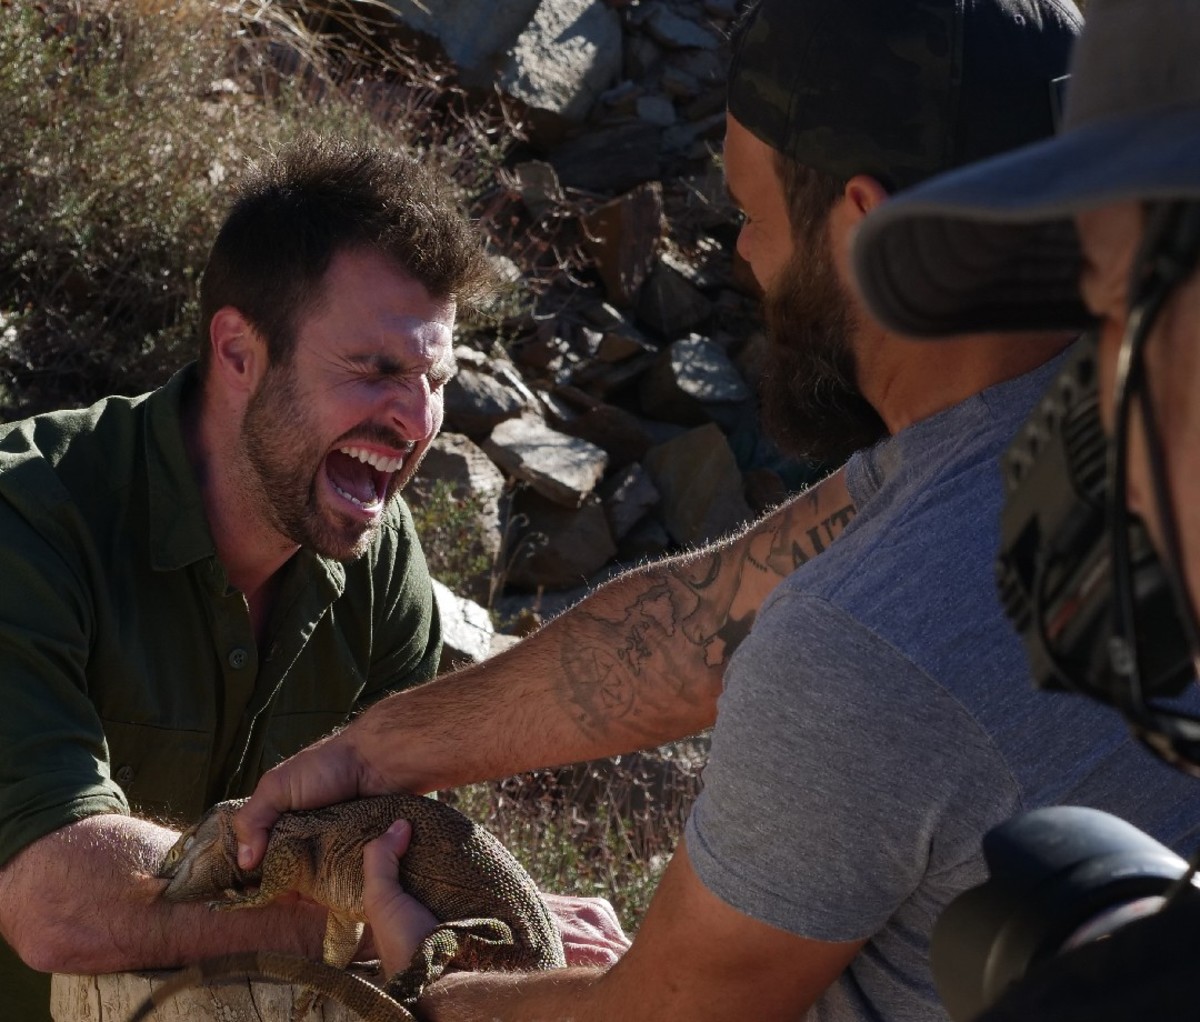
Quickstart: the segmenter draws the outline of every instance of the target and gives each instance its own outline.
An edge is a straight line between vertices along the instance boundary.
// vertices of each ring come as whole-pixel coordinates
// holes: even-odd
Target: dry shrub
[[[49,0],[39,3],[0,1],[0,207],[6,211],[0,255],[0,418],[90,402],[107,393],[137,393],[158,385],[196,351],[197,283],[230,194],[249,159],[305,132],[332,133],[385,146],[413,146],[459,181],[466,203],[473,201],[498,163],[507,135],[494,128],[500,114],[468,110],[462,96],[443,84],[437,69],[409,58],[397,47],[329,22],[326,8],[259,0],[225,4],[207,0]]]
[[[700,789],[700,772],[708,745],[700,738],[655,750],[561,768],[532,771],[499,782],[473,785],[442,795],[495,833],[511,849],[543,889],[557,893],[608,897],[627,931],[635,933],[661,875],[683,831],[686,818]]]

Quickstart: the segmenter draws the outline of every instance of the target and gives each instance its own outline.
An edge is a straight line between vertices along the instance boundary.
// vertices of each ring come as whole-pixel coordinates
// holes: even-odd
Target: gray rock
[[[509,346],[510,353],[517,364],[531,369],[555,372],[563,366],[569,347],[565,339],[553,334],[538,334],[518,339]]]
[[[608,90],[600,96],[600,101],[607,110],[607,115],[610,120],[615,116],[635,116],[638,98],[643,95],[643,91],[634,81],[626,79],[613,88]]]
[[[712,312],[712,302],[674,265],[660,257],[639,293],[637,309],[640,320],[666,337],[676,337],[693,329],[705,321]]]
[[[574,405],[567,414],[562,416],[557,424],[561,431],[588,441],[603,449],[609,457],[609,468],[619,468],[641,459],[653,443],[644,420],[624,409],[604,402],[574,387],[559,387],[559,395]]]
[[[537,407],[537,400],[512,363],[501,354],[491,356],[460,344],[454,349],[459,370],[444,388],[445,427],[448,431],[463,433],[474,439],[482,439],[499,423],[526,413]]]
[[[616,550],[599,498],[592,494],[577,508],[568,509],[531,490],[520,492],[514,502],[515,520],[523,523],[516,532],[507,557],[509,583],[522,588],[555,590],[570,589],[585,584],[611,560]]]
[[[687,74],[704,84],[713,85],[724,83],[726,76],[726,59],[717,53],[710,50],[680,50],[668,53],[666,60],[671,67]]]
[[[662,145],[664,153],[684,156],[689,159],[700,159],[709,151],[713,142],[724,133],[725,114],[721,112],[699,120],[687,120],[664,130]],[[685,111],[686,115],[690,117],[690,111]]]
[[[645,470],[640,464],[634,463],[603,485],[600,493],[613,537],[619,541],[623,540],[643,517],[660,502],[660,494]]]
[[[456,68],[463,83],[486,90],[496,86],[538,115],[577,124],[586,118],[598,96],[616,80],[621,71],[622,43],[619,15],[600,0],[492,0],[482,4],[475,0],[437,0],[436,4],[414,0],[386,0],[396,16],[408,29],[436,40]]]
[[[538,417],[524,416],[499,423],[483,446],[490,458],[509,475],[526,482],[550,500],[569,508],[579,508],[603,475],[609,459],[602,449],[584,439],[568,436],[550,428]]]
[[[490,616],[485,608],[468,599],[458,596],[438,581],[433,580],[433,589],[441,620],[443,636],[443,647],[439,670],[439,674],[463,665],[481,662],[492,654],[492,646],[495,633]]]
[[[687,49],[716,50],[721,45],[719,36],[673,10],[661,2],[649,6],[649,12],[645,22],[646,32],[660,45],[673,49]]]
[[[681,545],[702,544],[727,534],[746,522],[753,515],[743,495],[742,479],[731,450],[721,430],[713,423],[689,431],[661,446],[650,449],[644,464],[662,497],[662,519],[675,542]]]
[[[658,179],[661,174],[661,128],[633,119],[628,122],[588,132],[558,146],[548,157],[564,185],[604,194],[616,194],[627,191],[642,183]]]
[[[659,557],[666,553],[672,545],[672,539],[662,522],[653,514],[648,514],[638,521],[618,544],[618,560],[625,564],[638,563]]]
[[[585,218],[585,249],[594,260],[609,300],[622,307],[631,306],[654,264],[661,239],[663,206],[661,186],[657,181],[642,185],[594,210]]]
[[[621,71],[622,38],[619,15],[597,0],[541,0],[529,21],[509,51],[498,76],[499,87],[509,95],[522,101],[532,110],[574,123],[584,121],[600,95],[616,81]],[[483,10],[491,10],[493,3],[478,6]]]
[[[690,100],[700,94],[702,86],[697,77],[680,68],[670,67],[664,69],[661,80],[661,86],[668,95],[678,99]]]
[[[737,369],[724,350],[710,339],[693,334],[670,345],[660,356],[654,368],[639,381],[642,407],[657,418],[692,424],[707,422],[718,410],[714,406],[737,404],[748,401],[752,395]]]
[[[637,328],[624,312],[611,303],[603,302],[589,305],[582,311],[582,315],[590,324],[603,331],[624,331],[637,335]]]
[[[684,106],[683,116],[697,128],[697,137],[717,140],[724,137],[726,95],[724,87],[708,87]]]
[[[544,161],[532,160],[517,164],[513,169],[517,185],[523,202],[535,220],[560,207],[565,201],[565,196],[557,175],[552,166]]]
[[[639,334],[620,329],[601,332],[594,356],[603,363],[618,363],[640,355],[653,353],[658,349]]]
[[[464,435],[443,431],[433,441],[410,485],[420,489],[427,489],[430,484],[440,481],[448,484],[455,493],[484,496],[497,504],[505,484],[504,477],[480,447]]]
[[[567,432],[563,427],[578,417],[580,413],[578,409],[555,392],[544,390],[538,390],[539,406],[544,418],[553,426]]]
[[[499,632],[493,633],[490,650],[490,656],[494,656],[505,651],[515,645],[521,640],[521,636],[504,634]]]
[[[674,104],[668,97],[661,95],[648,95],[637,98],[635,106],[636,114],[640,120],[661,127],[668,127],[676,123],[677,117]]]
[[[444,391],[445,424],[448,429],[478,439],[487,435],[498,423],[521,415],[529,408],[526,399],[507,382],[503,382],[487,371],[467,366],[462,368],[447,384]]]
[[[386,0],[398,19],[407,27],[437,40],[468,84],[489,85],[491,81],[497,59],[512,47],[533,18],[541,0],[493,0],[483,5],[476,0],[437,0],[436,4],[423,0]]]
[[[624,58],[624,74],[631,79],[638,80],[653,75],[663,61],[663,51],[652,39],[639,33],[626,39]],[[683,52],[704,52],[702,51],[679,51]]]
[[[657,354],[648,353],[632,357],[617,363],[607,363],[595,360],[579,366],[570,375],[570,383],[596,397],[605,398],[611,393],[622,390],[635,383],[657,360]]]

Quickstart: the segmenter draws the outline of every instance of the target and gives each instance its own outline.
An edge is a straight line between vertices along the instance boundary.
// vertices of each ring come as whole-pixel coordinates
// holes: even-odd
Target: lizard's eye
[[[176,842],[169,850],[164,860],[164,864],[169,865],[176,863],[194,842],[194,835],[189,835]]]

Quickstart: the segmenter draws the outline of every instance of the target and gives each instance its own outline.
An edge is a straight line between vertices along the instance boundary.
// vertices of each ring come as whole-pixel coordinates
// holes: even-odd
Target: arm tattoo
[[[640,576],[645,584],[618,619],[579,608],[561,654],[566,696],[581,730],[596,737],[617,727],[654,739],[656,722],[682,700],[689,704],[712,699],[730,656],[749,632],[762,599],[779,581],[826,549],[854,518],[856,508],[848,501],[822,514],[820,485],[788,507],[767,518],[736,540],[665,565]]]

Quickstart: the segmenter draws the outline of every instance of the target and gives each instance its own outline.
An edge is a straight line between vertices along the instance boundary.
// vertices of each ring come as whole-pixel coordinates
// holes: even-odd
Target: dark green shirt
[[[264,646],[257,645],[244,596],[229,586],[206,523],[199,489],[184,448],[179,415],[185,391],[197,384],[190,366],[159,390],[136,399],[110,398],[86,410],[51,413],[0,428],[0,864],[46,833],[92,814],[129,811],[162,819],[189,821],[215,800],[247,794],[265,770],[337,726],[353,711],[388,693],[434,676],[440,653],[440,629],[427,568],[405,504],[394,500],[378,539],[364,557],[345,565],[302,550],[286,565]],[[0,957],[0,998],[7,1002],[14,977]]]

